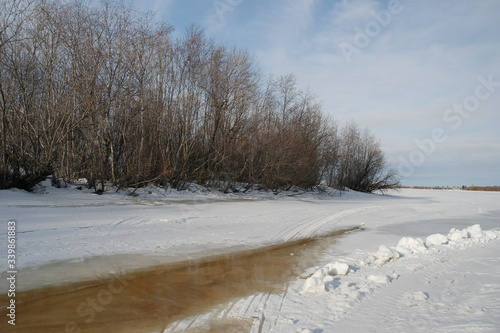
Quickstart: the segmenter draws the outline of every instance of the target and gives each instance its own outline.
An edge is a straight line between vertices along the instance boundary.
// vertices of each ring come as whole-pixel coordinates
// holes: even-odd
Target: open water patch
[[[173,322],[207,311],[220,304],[236,299],[263,292],[273,293],[282,292],[287,282],[294,279],[306,269],[314,265],[335,242],[338,237],[359,229],[358,227],[339,230],[329,234],[250,250],[228,253],[156,266],[127,273],[115,274],[80,282],[70,283],[18,292],[16,296],[16,326],[9,327],[9,332],[162,332]],[[3,294],[0,298],[0,315],[5,318],[7,310],[5,305],[7,300]],[[4,320],[0,325],[1,328],[6,324]],[[229,323],[219,323],[224,326]],[[236,332],[238,324],[234,328]]]

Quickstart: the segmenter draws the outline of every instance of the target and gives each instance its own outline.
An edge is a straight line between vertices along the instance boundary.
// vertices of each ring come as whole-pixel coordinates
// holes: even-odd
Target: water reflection
[[[229,254],[159,266],[126,274],[116,275],[101,279],[22,292],[16,295],[16,326],[9,325],[9,332],[161,332],[172,322],[207,311],[218,304],[261,292],[279,292],[283,290],[285,283],[316,263],[323,252],[335,242],[335,238],[357,228],[341,230],[325,236],[294,241],[283,244]],[[2,294],[0,316],[5,319],[7,299]],[[0,327],[4,331],[6,320],[2,320]]]

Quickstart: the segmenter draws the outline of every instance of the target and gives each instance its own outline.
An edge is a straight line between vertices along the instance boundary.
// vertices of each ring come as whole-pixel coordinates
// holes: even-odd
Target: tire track
[[[412,206],[407,204],[400,204],[398,205],[380,205],[364,207],[354,208],[334,213],[328,213],[309,219],[299,221],[283,229],[271,238],[272,241],[280,240],[284,242],[301,238],[307,238],[315,235],[320,229],[330,225],[337,225],[344,221],[345,219],[358,214],[365,214],[372,211],[400,207]]]
[[[342,221],[338,221],[338,220],[357,213],[365,211],[368,208],[360,208],[356,209],[352,209],[332,214],[331,213],[323,214],[317,217],[297,222],[283,229],[270,239],[273,241],[277,241],[277,240],[285,242],[302,238],[307,238],[313,235],[316,231],[325,226],[337,221],[336,225],[337,224]]]

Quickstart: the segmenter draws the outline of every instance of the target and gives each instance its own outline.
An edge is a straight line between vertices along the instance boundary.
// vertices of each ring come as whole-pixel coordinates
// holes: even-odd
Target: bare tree
[[[31,17],[34,6],[34,1],[22,0],[5,0],[0,3],[0,99],[1,125],[1,143],[0,188],[5,188],[15,185],[14,173],[18,172],[14,169],[18,166],[10,159],[14,157],[11,145],[12,130],[14,129],[11,118],[13,112],[11,103],[12,87],[9,81],[9,69],[11,66],[10,57],[12,54],[13,45],[21,41],[25,36],[22,29],[24,25]]]
[[[399,180],[396,173],[392,170],[388,168],[384,155],[380,148],[380,143],[372,133],[367,129],[362,132],[356,123],[352,122],[346,125],[342,130],[340,136],[340,148],[338,164],[333,182],[331,185],[363,192],[372,192],[376,190],[384,190],[399,185]]]
[[[252,58],[246,51],[221,45],[206,37],[202,29],[192,25],[180,39],[173,40],[169,24],[153,24],[150,14],[138,12],[120,1],[106,0],[90,5],[84,2],[51,0],[35,2],[27,0],[8,0],[0,3],[0,89],[1,135],[0,188],[15,186],[28,189],[48,175],[70,179],[86,177],[90,186],[101,192],[108,181],[123,187],[170,183],[177,187],[186,181],[223,184],[228,189],[233,182],[258,183],[277,191],[295,186],[310,187],[324,181],[332,185],[370,192],[396,183],[395,174],[386,170],[386,164],[378,142],[369,132],[361,132],[355,124],[349,124],[339,132],[334,122],[325,118],[320,105],[309,90],[300,89],[293,74],[263,79]]]

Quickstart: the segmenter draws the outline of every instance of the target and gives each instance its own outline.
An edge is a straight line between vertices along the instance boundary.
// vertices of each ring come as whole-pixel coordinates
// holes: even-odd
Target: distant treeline
[[[397,188],[401,188],[418,189],[425,189],[442,190],[447,190],[458,189],[457,187],[441,186],[400,186]],[[461,189],[466,189],[462,187]]]
[[[427,189],[448,190],[454,190],[459,189],[473,191],[500,191],[500,186],[467,186],[457,187],[437,186],[433,187],[423,186],[400,186],[397,188],[402,188],[423,189]]]
[[[322,182],[332,186],[368,192],[398,185],[397,175],[389,169],[378,141],[368,130],[361,130],[354,122],[339,127],[334,120],[325,116],[318,102],[309,91],[298,88],[294,75],[265,76],[258,69],[253,59],[246,51],[221,45],[208,38],[200,28],[190,27],[182,37],[174,37],[172,27],[166,24],[155,24],[152,16],[115,1],[92,2],[70,1],[4,0],[0,5],[0,115],[1,119],[0,170],[0,188],[16,187],[28,190],[49,175],[68,180],[84,178],[97,190],[101,182],[112,182],[120,187],[139,187],[152,183],[177,185],[187,180],[203,184],[213,181],[259,184],[270,189],[282,189],[294,185],[307,188]]]
[[[475,191],[500,191],[500,186],[469,186],[465,188],[466,190]]]

